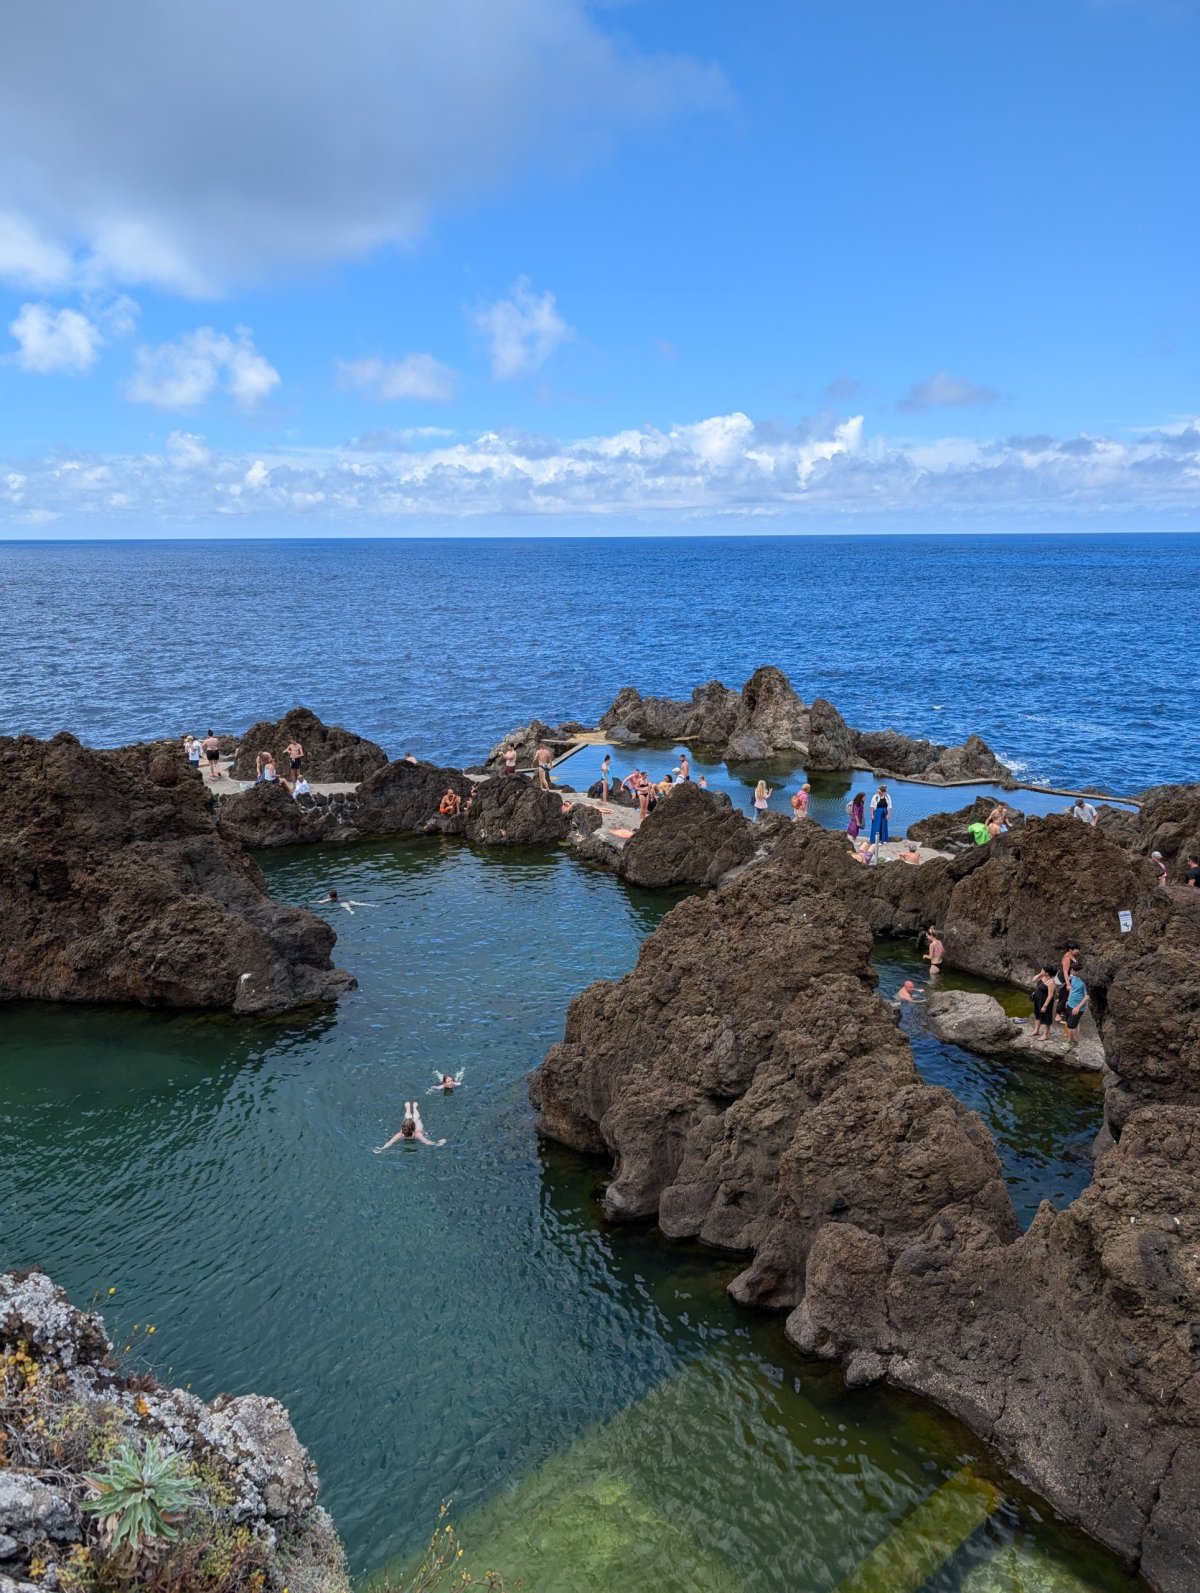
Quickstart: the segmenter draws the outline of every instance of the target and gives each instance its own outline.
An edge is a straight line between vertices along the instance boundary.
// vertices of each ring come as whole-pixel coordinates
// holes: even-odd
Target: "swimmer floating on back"
[[[427,1137],[421,1120],[418,1102],[407,1100],[404,1104],[404,1118],[400,1128],[394,1136],[382,1146],[374,1147],[374,1153],[379,1154],[399,1142],[406,1141],[416,1142],[436,1148],[446,1144],[445,1138],[435,1141]]]
[[[340,906],[353,916],[355,908],[374,904],[356,900],[340,898],[336,889],[330,889],[326,896],[316,900],[315,905],[331,904]]]
[[[427,1093],[433,1093],[442,1092],[448,1094],[459,1088],[465,1087],[464,1082],[465,1069],[460,1069],[457,1075],[453,1076],[435,1071],[435,1076],[438,1081]]]

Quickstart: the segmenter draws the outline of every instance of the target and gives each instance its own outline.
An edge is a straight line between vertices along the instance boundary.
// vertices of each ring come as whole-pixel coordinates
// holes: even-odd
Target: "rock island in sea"
[[[804,1351],[842,1363],[850,1383],[885,1381],[933,1400],[979,1432],[1014,1473],[1164,1591],[1199,1586],[1200,1247],[1200,892],[1161,882],[1150,852],[1162,852],[1172,875],[1200,838],[1200,789],[1174,786],[1148,793],[1138,812],[1103,810],[1097,828],[1062,815],[1029,819],[983,846],[959,846],[965,815],[943,815],[918,863],[862,868],[836,834],[779,816],[753,827],[724,800],[687,784],[672,790],[643,823],[601,815],[594,799],[497,773],[503,745],[473,772],[402,759],[296,713],[244,737],[232,768],[248,775],[258,750],[278,752],[299,726],[312,759],[313,798],[297,802],[278,785],[199,784],[170,743],[93,753],[68,737],[0,742],[0,773],[16,798],[0,821],[0,995],[264,1013],[337,998],[355,972],[333,967],[333,933],[311,914],[273,904],[246,849],[407,834],[455,835],[484,846],[561,842],[643,886],[709,886],[669,912],[626,978],[581,992],[531,1086],[542,1133],[613,1162],[603,1206],[612,1220],[654,1219],[668,1238],[691,1238],[745,1261],[731,1289],[744,1305],[786,1312],[786,1335]],[[936,923],[951,968],[1021,982],[1064,943],[1080,946],[1104,1059],[1106,1121],[1090,1187],[1063,1212],[1046,1205],[1021,1235],[986,1126],[949,1091],[925,1085],[869,965],[874,935],[913,935]],[[681,703],[624,690],[600,725],[611,742],[687,738],[739,762],[786,752],[813,769],[858,767],[945,782],[1008,777],[977,737],[954,749],[848,727],[829,703],[803,704],[778,670],[762,669],[738,693],[712,682]],[[583,727],[534,724],[511,736],[524,766],[537,744],[570,746]],[[447,788],[463,799],[460,815],[438,813]]]

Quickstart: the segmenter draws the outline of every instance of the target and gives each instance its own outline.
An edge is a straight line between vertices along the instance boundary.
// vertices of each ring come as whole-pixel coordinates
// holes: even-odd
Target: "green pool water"
[[[596,1215],[602,1167],[535,1139],[524,1078],[561,1032],[568,999],[593,979],[623,973],[673,898],[639,893],[558,853],[485,856],[451,842],[275,856],[264,864],[279,899],[310,903],[330,886],[370,905],[336,918],[339,963],[357,973],[361,988],[332,1010],[272,1023],[80,1009],[6,1008],[0,1030],[0,1262],[42,1265],[83,1304],[99,1293],[115,1333],[153,1322],[156,1370],[204,1395],[254,1389],[283,1399],[313,1455],[357,1572],[412,1562],[447,1496],[477,1570],[493,1562],[535,1593],[573,1590],[831,1590],[879,1552],[920,1578],[913,1588],[1110,1590],[1131,1585],[1117,1567],[992,1473],[974,1441],[934,1412],[878,1391],[846,1393],[835,1373],[788,1350],[778,1320],[739,1313],[723,1294],[731,1269],[698,1250],[664,1245],[652,1230],[609,1231]],[[1073,1138],[1096,1105],[1052,1123],[1027,1081],[981,1063],[968,1084],[1007,1137],[1001,1153],[1021,1199],[1062,1198]],[[455,1098],[423,1097],[427,1126],[446,1147],[371,1153],[399,1124],[403,1100],[463,1067],[468,1087]]]

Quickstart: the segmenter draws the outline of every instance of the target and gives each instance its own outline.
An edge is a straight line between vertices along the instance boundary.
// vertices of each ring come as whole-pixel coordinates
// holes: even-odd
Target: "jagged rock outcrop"
[[[608,711],[600,717],[599,729],[616,741],[641,739],[659,741],[686,740],[716,749],[728,763],[752,763],[789,753],[811,770],[834,771],[864,766],[883,774],[949,784],[974,779],[1009,781],[1011,774],[980,737],[973,735],[957,748],[909,737],[892,730],[865,732],[852,729],[828,701],[819,697],[807,708],[784,673],[773,666],[761,666],[738,693],[715,680],[695,690],[690,701],[641,695],[635,687],[622,688]]]
[[[438,807],[447,789],[453,789],[465,804],[473,795],[475,783],[461,771],[422,761],[411,762],[398,759],[373,772],[361,784],[357,792],[358,824],[361,835],[381,835],[423,833],[431,821],[438,818]],[[461,833],[461,826],[456,820],[447,822],[458,826],[453,833]]]
[[[813,771],[839,771],[852,769],[857,761],[856,733],[847,723],[835,707],[825,699],[817,697],[809,708],[809,733],[807,767]]]
[[[1200,784],[1157,787],[1143,794],[1142,808],[1132,820],[1132,830],[1125,844],[1145,855],[1158,850],[1167,864],[1172,882],[1181,880],[1187,856],[1200,857]]]
[[[1084,1070],[1098,1071],[1104,1067],[1104,1051],[1090,1017],[1085,1014],[1078,1042],[1072,1046],[1066,1044],[1065,1030],[1057,1026],[1048,1040],[1033,1038],[1031,1021],[1014,1022],[997,999],[984,993],[931,987],[919,1013],[928,1030],[941,1040],[983,1056],[1024,1063],[1053,1063]]]
[[[542,791],[534,782],[521,776],[489,778],[475,782],[458,770],[420,762],[397,760],[369,777],[358,789],[356,824],[360,836],[406,834],[455,834],[485,845],[542,845],[565,839],[572,822],[558,791]],[[443,794],[451,788],[462,798],[463,810],[458,816],[441,816],[438,811]]]
[[[216,829],[210,794],[176,757],[163,757],[154,746],[92,751],[64,732],[46,743],[27,736],[0,741],[0,998],[122,1003],[253,1013],[282,1011],[335,998],[355,981],[331,965],[334,931],[316,915],[272,902],[256,865]]]
[[[784,1307],[799,1300],[809,1243],[831,1214],[877,1226],[887,1234],[914,1233],[946,1207],[969,1212],[1003,1238],[1017,1231],[996,1155],[982,1124],[949,1093],[923,1085],[892,1015],[874,991],[868,930],[831,897],[803,898],[769,862],[745,872],[715,894],[676,906],[643,946],[636,969],[618,984],[596,984],[570,1004],[564,1041],[551,1050],[530,1084],[541,1131],[579,1149],[610,1154],[616,1164],[604,1205],[615,1218],[657,1218],[665,1233],[752,1256],[733,1293],[747,1303]]]
[[[611,707],[599,720],[599,729],[616,741],[640,740],[669,741],[687,738],[705,746],[723,747],[731,735],[742,705],[740,693],[714,680],[694,690],[689,700],[679,700],[662,697],[644,697],[633,687],[622,688]]]
[[[317,1504],[318,1480],[314,1466],[279,1402],[259,1395],[223,1396],[209,1405],[182,1389],[165,1387],[143,1373],[133,1378],[122,1370],[98,1314],[77,1310],[47,1276],[38,1272],[0,1274],[0,1365],[5,1399],[3,1461],[0,1471],[0,1583],[36,1578],[37,1587],[209,1587],[198,1564],[204,1556],[239,1567],[238,1578],[210,1585],[236,1589],[302,1587],[309,1593],[350,1593],[342,1548],[330,1518]],[[151,1439],[176,1456],[196,1503],[175,1523],[176,1535],[117,1554],[107,1540],[104,1518],[80,1507],[99,1492],[88,1480],[124,1442],[139,1450]]]
[[[610,782],[608,797],[610,805],[633,809],[638,807],[637,799],[624,787],[618,784],[614,785]],[[596,781],[588,789],[587,794],[590,798],[598,800],[603,797],[603,785],[602,781]]]
[[[952,812],[936,813],[907,826],[906,836],[921,845],[942,852],[968,850],[976,844],[969,833],[969,825],[985,823],[997,805],[995,798],[981,796],[965,806]],[[1025,816],[1006,802],[1008,828],[1012,830],[1024,827]]]
[[[778,825],[790,822],[774,814],[758,826],[753,824],[727,802],[687,781],[673,788],[656,806],[617,855],[617,873],[631,883],[656,889],[684,885],[714,885],[729,871],[754,857]]]
[[[1200,1233],[1200,1110],[1155,1108],[1136,1112],[1121,1139],[1098,1163],[1093,1184],[1064,1212],[1044,1203],[1028,1233],[1014,1244],[999,1244],[993,1231],[968,1214],[944,1213],[911,1243],[898,1245],[848,1219],[822,1227],[809,1252],[804,1300],[788,1319],[787,1334],[805,1351],[846,1359],[849,1366],[935,1400],[993,1444],[1013,1471],[1047,1497],[1055,1507],[1133,1563],[1161,1593],[1190,1593],[1200,1582],[1200,1319],[1197,1255]]]
[[[542,791],[535,782],[515,777],[482,781],[475,789],[474,800],[464,818],[464,834],[475,843],[490,845],[525,846],[545,845],[565,839],[571,828],[571,812],[557,791]]]
[[[518,769],[531,768],[535,753],[543,745],[548,746],[556,759],[567,752],[579,734],[588,728],[580,722],[571,720],[551,725],[536,719],[527,725],[516,728],[493,747],[482,768],[488,772],[498,772],[503,769],[507,748],[511,744],[518,753]]]
[[[376,744],[341,727],[325,725],[313,711],[305,707],[295,707],[276,722],[259,721],[241,737],[231,772],[236,779],[254,779],[257,773],[256,761],[259,751],[273,752],[279,773],[287,775],[290,768],[283,749],[295,739],[304,747],[304,771],[310,781],[327,783],[358,782],[388,762],[386,752]]]
[[[1011,773],[978,735],[971,735],[959,746],[949,746],[907,736],[891,729],[880,731],[858,731],[856,735],[857,762],[881,774],[921,779],[929,782],[949,784],[978,779],[1004,782],[1011,778]]]
[[[743,686],[738,716],[724,750],[725,761],[732,763],[760,761],[778,752],[793,752],[803,757],[809,753],[810,725],[809,712],[792,687],[787,675],[773,666],[763,666],[756,670]]]

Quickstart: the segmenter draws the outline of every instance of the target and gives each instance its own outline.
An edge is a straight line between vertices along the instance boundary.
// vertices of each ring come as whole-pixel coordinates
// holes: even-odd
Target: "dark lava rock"
[[[985,823],[997,804],[993,797],[978,796],[972,803],[952,812],[936,813],[907,827],[907,836],[921,845],[938,851],[951,852],[969,849],[975,845],[969,833],[969,825],[976,823]],[[1026,817],[1006,802],[1009,829],[1014,830],[1024,826]]]
[[[804,1350],[830,1356],[874,1355],[890,1383],[936,1400],[996,1447],[1008,1465],[1063,1513],[1129,1560],[1163,1593],[1191,1593],[1200,1583],[1200,1390],[1191,1329],[1200,1308],[1196,1261],[1200,1232],[1200,1110],[1152,1108],[1133,1115],[1119,1143],[1099,1160],[1093,1184],[1064,1212],[1044,1203],[1028,1233],[1009,1245],[968,1212],[943,1213],[912,1240],[899,1245],[851,1219],[822,1227],[809,1252],[804,1300],[787,1322],[787,1333]]]
[[[793,752],[807,756],[809,745],[810,723],[809,712],[793,689],[787,675],[772,666],[762,666],[753,673],[742,689],[740,710],[725,748],[725,760],[730,763],[760,761],[776,752]]]
[[[608,801],[611,805],[634,809],[638,806],[637,799],[623,786],[610,783]],[[596,781],[588,788],[587,795],[591,798],[598,800],[603,797],[603,787],[601,781]]]
[[[283,748],[295,739],[305,748],[304,770],[310,781],[358,783],[387,763],[387,754],[376,744],[338,726],[327,726],[307,707],[291,709],[278,723],[260,722],[251,727],[241,739],[231,773],[236,779],[254,779],[257,773],[256,758],[261,750],[274,753],[278,771],[285,776],[290,772]]]
[[[251,850],[266,849],[319,842],[346,843],[358,839],[359,833],[354,816],[348,813],[343,805],[328,799],[294,798],[278,783],[263,783],[221,800],[217,827],[222,835]]]
[[[500,772],[503,768],[507,746],[514,745],[518,755],[518,768],[527,769],[531,767],[535,753],[543,745],[548,746],[556,759],[566,753],[576,740],[579,733],[585,732],[587,727],[576,721],[566,721],[554,726],[535,719],[525,726],[516,728],[493,747],[483,766],[486,772]]]
[[[486,845],[530,846],[547,844],[565,839],[571,828],[571,811],[557,791],[542,791],[535,782],[516,777],[500,777],[481,782],[475,789],[474,800],[464,819],[464,833],[473,841]]]
[[[168,777],[157,749],[135,747],[106,752],[87,749],[63,733],[47,743],[28,737],[0,740],[0,999],[44,999],[257,1012],[281,1011],[334,998],[355,982],[331,964],[334,931],[318,916],[271,902],[259,869],[214,824],[211,798],[200,779]]]
[[[876,732],[858,731],[856,738],[858,762],[882,774],[948,784],[978,779],[1004,781],[1010,778],[1010,771],[992,752],[982,738],[972,734],[962,745],[949,747],[923,739],[908,737],[890,729]]]
[[[689,701],[658,697],[644,697],[633,687],[622,688],[610,709],[600,718],[599,728],[613,740],[624,741],[636,739],[663,741],[686,739],[708,746],[723,747],[731,734],[742,704],[739,693],[714,680],[694,690]]]
[[[967,1212],[1005,1239],[1017,1228],[994,1150],[982,1123],[947,1092],[921,1084],[907,1044],[874,989],[867,926],[831,898],[796,898],[768,861],[706,897],[689,899],[671,911],[643,946],[636,969],[617,984],[595,984],[570,1004],[564,1041],[551,1050],[530,1084],[541,1131],[578,1149],[612,1155],[615,1173],[604,1199],[611,1217],[657,1218],[665,1233],[753,1256],[732,1291],[746,1302],[785,1308],[799,1301],[809,1243],[833,1210],[891,1236],[911,1235],[945,1210]]]
[[[431,822],[439,817],[438,808],[446,789],[453,789],[465,804],[473,795],[475,784],[463,772],[422,761],[412,762],[400,758],[373,772],[360,785],[357,794],[357,825],[361,835],[421,834]]]
[[[750,860],[766,840],[768,825],[755,825],[729,806],[689,781],[674,787],[657,805],[623,847],[617,862],[617,873],[630,883],[653,888],[687,885],[713,885],[731,869]]]
[[[538,845],[564,839],[570,828],[570,817],[557,790],[546,792],[522,776],[489,778],[475,783],[460,771],[426,763],[397,760],[370,776],[359,788],[354,823],[360,835],[419,834],[453,834],[487,845]],[[450,819],[437,813],[445,790],[454,789],[463,800],[463,813]]]
[[[858,761],[856,734],[833,705],[823,698],[815,698],[809,711],[809,741],[806,765],[810,771],[839,771],[853,769]]]
[[[1181,880],[1187,856],[1200,856],[1200,784],[1158,787],[1147,793],[1141,811],[1137,816],[1135,849],[1143,852],[1160,851],[1169,868],[1171,880]]]

